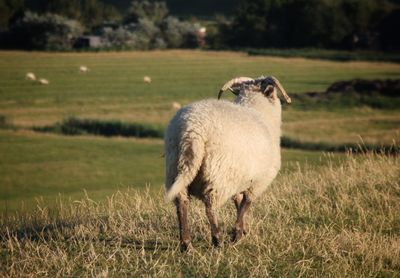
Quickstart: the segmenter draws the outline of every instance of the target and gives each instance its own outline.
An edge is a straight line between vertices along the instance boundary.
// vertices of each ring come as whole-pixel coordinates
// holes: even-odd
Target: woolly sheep
[[[79,70],[81,71],[79,72],[86,73],[89,71],[89,68],[86,66],[82,65],[83,66],[80,66]]]
[[[143,80],[145,83],[150,84],[152,81],[150,77],[148,76],[144,76]]]
[[[172,102],[172,108],[175,109],[180,109],[182,107],[180,103],[178,102]]]
[[[218,99],[224,91],[229,90],[237,96],[234,102],[215,100],[206,100],[193,103],[180,109],[172,119],[166,131],[165,140],[166,180],[165,185],[167,199],[173,201],[176,205],[180,234],[181,251],[192,248],[187,219],[189,196],[195,196],[204,202],[208,219],[211,227],[212,243],[217,247],[220,243],[220,234],[217,218],[217,209],[232,197],[237,211],[237,219],[235,224],[233,241],[237,242],[246,233],[243,217],[252,201],[266,189],[276,176],[280,168],[281,163],[280,148],[281,124],[281,103],[277,96],[276,88],[283,94],[287,102],[292,102],[282,86],[275,77],[262,77],[255,79],[243,77],[233,79],[225,84],[219,92]]]
[[[42,78],[37,81],[42,85],[48,85],[49,83],[50,82],[46,79]]]
[[[28,80],[35,81],[36,79],[36,77],[34,73],[30,72],[29,71],[26,75],[26,79]]]

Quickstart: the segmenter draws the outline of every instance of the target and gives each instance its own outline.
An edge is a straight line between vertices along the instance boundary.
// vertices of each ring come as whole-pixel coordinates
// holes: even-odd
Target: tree
[[[197,37],[197,33],[200,27],[198,25],[185,21],[181,21],[175,17],[169,16],[162,22],[161,27],[162,32],[163,30],[164,39],[167,44],[169,48],[180,48],[185,47],[190,48],[194,48],[200,46]]]
[[[62,15],[68,18],[79,20],[81,17],[81,7],[80,0],[47,0],[45,9],[43,12],[50,12],[50,13]]]
[[[21,13],[24,7],[24,1],[22,0],[0,0],[0,31],[6,30],[8,27],[11,20]]]
[[[229,43],[239,46],[245,46],[260,47],[265,46],[267,29],[269,24],[268,17],[270,9],[270,1],[266,0],[253,0],[247,1],[243,0],[239,2],[238,7],[235,13],[234,19],[231,30],[232,34],[232,39]]]
[[[81,12],[82,16],[81,17],[81,22],[83,22],[86,27],[90,28],[103,24],[101,23],[116,21],[120,20],[121,16],[116,8],[110,5],[106,5],[96,0],[82,0]]]
[[[124,20],[125,24],[131,23],[135,23],[139,22],[139,19],[147,19],[153,22],[158,26],[162,21],[168,14],[168,9],[165,2],[152,2],[146,1],[135,0],[131,2],[131,6]]]
[[[359,47],[368,48],[376,46],[378,25],[390,11],[392,5],[386,0],[241,0],[235,13],[233,21],[228,31],[223,33],[228,38],[228,43],[235,46],[246,47],[319,47],[350,48]]]
[[[398,26],[400,26],[400,9],[394,9],[388,16],[383,19],[379,27],[380,35],[380,41],[382,49],[387,50],[395,51],[399,51],[400,49],[400,38],[398,34]]]
[[[10,47],[28,49],[64,50],[72,48],[73,40],[75,38],[82,34],[83,28],[78,21],[69,19],[59,15],[49,13],[42,15],[30,12],[26,12],[24,17],[19,20],[13,25],[11,26],[8,34]]]

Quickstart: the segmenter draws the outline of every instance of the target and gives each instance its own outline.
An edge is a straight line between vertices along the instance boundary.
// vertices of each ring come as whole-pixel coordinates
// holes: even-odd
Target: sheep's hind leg
[[[245,213],[248,209],[251,203],[251,193],[249,192],[245,192],[243,193],[238,194],[233,198],[237,211],[237,219],[235,225],[233,237],[233,242],[238,242],[247,232],[245,227],[246,227],[244,220],[244,217]]]
[[[179,226],[180,236],[180,245],[181,251],[189,251],[192,247],[189,229],[188,224],[188,209],[189,201],[187,196],[182,194],[179,194],[175,201]]]
[[[209,193],[204,196],[203,201],[205,205],[206,214],[210,223],[211,228],[212,242],[215,247],[221,246],[220,245],[220,231],[218,225],[218,221],[216,208],[215,203],[215,197],[211,192]]]

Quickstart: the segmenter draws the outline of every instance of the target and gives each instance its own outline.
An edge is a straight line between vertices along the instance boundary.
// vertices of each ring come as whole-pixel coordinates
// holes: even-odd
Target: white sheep
[[[143,80],[145,83],[150,84],[152,81],[150,77],[148,76],[144,76]]]
[[[44,85],[48,85],[49,83],[50,82],[46,79],[42,78],[38,80],[39,84]]]
[[[36,77],[34,73],[30,72],[29,71],[26,75],[26,79],[28,80],[35,81],[36,79]]]
[[[234,242],[238,241],[246,232],[243,217],[251,202],[267,188],[276,176],[280,168],[281,163],[280,148],[281,124],[281,103],[277,96],[276,87],[283,94],[287,102],[292,102],[277,79],[273,77],[262,77],[255,79],[241,77],[233,79],[225,84],[220,91],[218,98],[228,89],[237,95],[235,102],[212,100],[206,100],[197,102],[184,107],[178,111],[169,124],[165,137],[166,177],[166,198],[176,203],[180,235],[181,249],[186,250],[191,247],[191,243],[187,219],[189,196],[195,196],[204,202],[207,216],[211,226],[212,242],[217,247],[220,242],[220,234],[218,226],[216,210],[232,196],[237,210],[237,218],[234,231]]]
[[[177,110],[181,108],[183,106],[178,102],[172,102],[172,108]]]
[[[87,73],[89,70],[90,69],[86,66],[82,65],[79,67],[80,72],[83,73]]]

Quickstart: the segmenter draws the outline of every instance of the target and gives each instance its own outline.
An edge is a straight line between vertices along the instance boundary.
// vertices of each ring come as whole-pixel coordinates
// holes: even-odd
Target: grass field
[[[157,192],[162,188],[164,173],[163,145],[161,140],[116,138],[110,139],[93,136],[84,136],[72,137],[33,133],[29,131],[20,131],[16,132],[0,130],[0,152],[2,153],[0,179],[2,185],[0,189],[0,203],[2,212],[19,210],[34,207],[39,197],[48,205],[54,204],[56,198],[60,193],[64,198],[81,199],[85,189],[94,200],[103,199],[118,190],[123,190],[129,187],[134,188],[143,188],[147,185],[151,187],[151,192]],[[321,153],[293,150],[285,150],[283,154],[283,171],[296,168],[296,162],[313,166],[327,163]],[[336,154],[333,161],[339,161],[343,155]]]
[[[85,134],[70,136],[61,133],[41,132],[37,130],[51,130],[72,117],[98,124],[110,124],[131,127],[135,124],[163,129],[176,110],[171,106],[174,101],[184,104],[206,98],[214,98],[222,83],[236,76],[255,76],[272,74],[279,78],[289,93],[323,92],[332,82],[357,78],[373,79],[400,78],[400,63],[341,62],[260,56],[249,56],[243,53],[191,51],[156,51],[151,52],[67,53],[0,52],[0,276],[122,276],[126,275],[177,276],[362,276],[392,277],[400,275],[400,221],[398,215],[400,200],[400,167],[398,157],[369,154],[349,155],[301,149],[282,149],[282,171],[266,194],[256,203],[249,216],[251,230],[249,236],[236,246],[226,244],[220,249],[210,249],[209,230],[201,206],[195,201],[191,213],[195,250],[188,254],[179,254],[175,218],[172,205],[164,203],[162,189],[164,174],[163,142],[161,138],[107,137]],[[400,108],[377,109],[367,105],[348,105],[345,97],[340,102],[308,105],[304,103],[283,106],[283,136],[311,146],[328,143],[333,146],[352,144],[396,145],[400,140]],[[221,217],[226,235],[233,220],[233,211],[230,205],[222,209]],[[47,87],[24,79],[28,71],[51,81]],[[91,70],[85,74],[79,73],[79,65],[87,65]],[[150,85],[142,82],[145,75],[150,75],[153,81]]]
[[[332,62],[294,58],[258,57],[231,52],[173,51],[156,51],[150,52],[70,53],[0,52],[0,115],[2,119],[0,134],[1,145],[0,176],[1,210],[13,210],[21,206],[22,200],[29,209],[37,197],[43,197],[50,203],[58,193],[79,198],[86,189],[92,197],[101,199],[118,189],[129,187],[142,188],[147,184],[156,190],[161,187],[163,180],[162,142],[158,139],[143,140],[89,136],[70,137],[32,132],[30,128],[54,125],[72,116],[100,120],[115,120],[164,126],[175,112],[171,102],[177,101],[183,104],[204,98],[215,97],[220,86],[227,80],[235,76],[258,76],[262,74],[273,74],[279,78],[289,92],[324,91],[333,81],[355,78],[400,78],[400,64],[356,62]],[[340,144],[361,142],[388,145],[400,139],[400,110],[380,110],[367,107],[320,109],[306,109],[284,106],[283,123],[284,135],[294,139],[310,142],[328,142]],[[322,152],[306,152],[299,150],[287,150],[282,154],[289,170],[299,161],[317,165],[321,163]],[[33,72],[40,78],[47,78],[51,84],[45,87],[24,79],[27,72]],[[86,74],[79,73],[79,65],[86,65],[91,70]],[[150,85],[142,82],[145,75],[150,75],[153,81]]]
[[[333,81],[356,78],[400,78],[400,65],[390,63],[344,62],[333,62],[295,58],[250,57],[245,54],[224,52],[178,51],[149,52],[87,53],[48,53],[0,52],[0,112],[16,125],[26,126],[50,124],[71,115],[144,122],[166,123],[173,113],[171,102],[176,100],[185,103],[204,98],[215,97],[220,87],[226,81],[235,76],[258,76],[262,74],[273,74],[280,79],[289,92],[324,91]],[[47,78],[50,82],[50,86],[44,87],[24,81],[25,74],[32,71],[39,77]],[[88,74],[79,74],[78,67],[83,64],[91,68]],[[145,74],[151,76],[153,82],[150,86],[142,81]]]

